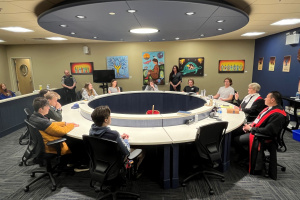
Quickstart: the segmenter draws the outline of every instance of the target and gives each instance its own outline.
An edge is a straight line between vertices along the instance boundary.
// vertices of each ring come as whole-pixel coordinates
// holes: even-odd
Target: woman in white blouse
[[[116,79],[112,79],[111,83],[111,87],[108,88],[108,92],[109,94],[112,93],[116,93],[120,92],[120,89],[117,85],[117,80]]]
[[[92,84],[89,82],[87,83],[86,83],[83,89],[82,94],[82,99],[87,100],[91,100],[96,96],[98,95],[94,89],[93,88]]]

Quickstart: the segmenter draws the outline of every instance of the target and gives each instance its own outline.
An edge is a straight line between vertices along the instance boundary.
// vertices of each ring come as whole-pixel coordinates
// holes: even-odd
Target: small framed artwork
[[[93,62],[75,62],[77,63],[73,62],[75,63],[70,63],[71,71],[72,74],[75,75],[84,75],[93,74]]]
[[[269,66],[269,71],[274,71],[275,69],[275,63],[276,57],[274,56],[272,57],[270,57]]]
[[[290,66],[291,60],[291,56],[284,56],[283,63],[283,67],[282,71],[285,72],[290,72]]]
[[[245,65],[245,60],[219,60],[219,64],[218,69],[219,73],[244,73]]]
[[[263,58],[259,58],[258,65],[258,70],[262,70],[263,66],[263,62],[264,58],[262,57]]]

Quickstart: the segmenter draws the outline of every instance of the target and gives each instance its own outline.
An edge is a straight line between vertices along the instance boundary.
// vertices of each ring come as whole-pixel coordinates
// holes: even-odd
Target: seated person
[[[60,95],[55,92],[51,91],[50,91],[45,94],[45,98],[48,100],[50,107],[49,113],[46,116],[47,118],[52,119],[56,121],[62,122],[62,111],[61,104],[56,100],[60,99]]]
[[[256,119],[256,117],[265,107],[264,99],[262,98],[258,92],[260,91],[261,86],[257,83],[250,83],[248,87],[248,95],[242,100],[243,101],[239,100],[239,96],[238,91],[235,95],[234,103],[239,106],[239,110],[243,111],[245,113],[247,121],[252,117],[254,116]]]
[[[125,158],[132,150],[130,149],[130,145],[128,141],[129,135],[124,133],[121,135],[116,131],[115,130],[111,130],[108,126],[111,122],[111,117],[110,115],[111,111],[109,107],[107,106],[100,106],[95,108],[91,115],[92,121],[93,119],[94,125],[93,123],[89,132],[89,135],[93,136],[97,136],[103,138],[115,141],[117,142]],[[137,166],[138,168],[144,157],[143,151],[138,157],[139,161],[138,161]]]
[[[111,83],[111,87],[108,88],[108,92],[109,94],[112,93],[116,93],[120,92],[120,89],[117,85],[117,80],[116,79],[112,79]]]
[[[45,97],[45,94],[50,90],[46,89],[42,89],[41,91],[40,89],[39,96],[41,97]]]
[[[5,84],[3,83],[1,83],[0,86],[0,100],[9,98],[17,96],[15,94],[15,93],[7,89]]]
[[[265,106],[269,106],[262,110],[253,123],[244,125],[242,130],[245,133],[238,136],[237,135],[234,139],[238,152],[243,156],[247,158],[249,157],[249,146],[250,134],[254,135],[255,133],[259,133],[267,136],[276,137],[278,132],[282,129],[287,120],[287,116],[285,112],[281,106],[281,101],[282,101],[280,92],[275,91],[271,91],[265,99]]]
[[[58,122],[52,122],[44,116],[48,114],[50,107],[47,99],[43,97],[38,97],[34,99],[33,104],[34,112],[29,119],[29,122],[35,126],[40,132],[43,138],[45,146],[45,152],[47,153],[51,153],[55,154],[57,153],[55,147],[46,145],[48,143],[47,142],[59,139],[66,135],[69,132],[75,127],[78,127],[79,125],[74,123]],[[64,155],[72,153],[71,152],[68,146],[64,141],[61,145],[61,155]]]
[[[88,100],[88,101],[93,99],[94,97],[98,95],[94,89],[93,88],[92,84],[89,82],[87,83],[85,83],[85,85],[83,89],[82,90],[82,99],[84,100]]]
[[[194,80],[190,78],[189,80],[188,78],[188,86],[185,86],[185,87],[182,92],[193,92],[197,94],[199,94],[199,88],[195,86],[194,85]]]
[[[146,87],[144,91],[158,91],[158,87],[157,86],[151,78],[148,82],[148,85]]]
[[[227,77],[227,78],[224,79],[224,84],[225,86],[219,88],[219,89],[216,95],[212,98],[217,99],[224,101],[232,101],[234,93],[235,93],[233,88],[231,87],[232,83],[232,79]]]

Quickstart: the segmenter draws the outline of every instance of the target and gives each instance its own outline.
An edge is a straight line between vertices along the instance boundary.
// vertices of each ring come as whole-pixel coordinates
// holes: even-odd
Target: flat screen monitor
[[[115,71],[113,70],[94,70],[93,73],[93,82],[96,83],[107,83],[111,82],[112,79],[115,79]]]

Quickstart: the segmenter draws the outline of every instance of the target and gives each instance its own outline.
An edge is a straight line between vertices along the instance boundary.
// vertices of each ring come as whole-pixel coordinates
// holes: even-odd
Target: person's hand
[[[243,127],[243,131],[246,132],[248,132],[250,130],[251,126],[249,124],[245,124]]]
[[[219,98],[219,100],[224,101],[224,99],[223,98]]]
[[[237,91],[235,94],[235,100],[238,100],[239,99],[239,95]]]
[[[55,106],[56,109],[61,109],[62,106],[61,105],[58,101]]]
[[[129,135],[124,133],[120,136],[124,139],[128,139],[129,137]]]
[[[173,85],[173,88],[176,92],[176,87],[177,86]]]
[[[75,127],[79,127],[79,124],[73,123],[66,123],[66,125],[71,124],[75,125],[73,126]]]

